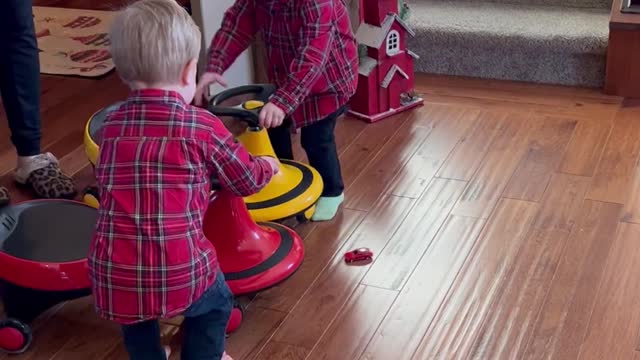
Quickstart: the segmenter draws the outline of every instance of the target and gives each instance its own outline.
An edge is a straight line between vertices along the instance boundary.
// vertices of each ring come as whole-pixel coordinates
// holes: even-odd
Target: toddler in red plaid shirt
[[[311,165],[321,174],[324,184],[323,193],[317,204],[312,220],[317,221],[329,220],[333,218],[344,198],[344,188],[335,141],[334,132],[337,118],[342,115],[349,100],[356,90],[358,65],[357,48],[344,0],[237,0],[226,13],[221,28],[212,39],[206,73],[201,77],[196,95],[196,104],[200,105],[204,102],[209,85],[216,82],[224,84],[221,75],[252,42],[256,34],[260,32],[265,43],[268,57],[269,79],[279,87],[260,114],[262,126],[269,129],[270,138],[278,158],[293,159],[290,130],[301,127],[301,142]]]
[[[166,360],[168,353],[160,344],[158,319],[183,315],[184,339],[181,356],[182,360],[201,359],[230,359],[224,352],[225,329],[232,307],[232,296],[224,281],[212,243],[203,235],[202,220],[209,202],[210,179],[216,180],[223,191],[230,191],[240,196],[252,195],[267,184],[277,167],[274,159],[251,157],[233,138],[218,119],[205,110],[190,105],[196,89],[196,68],[200,47],[200,32],[186,12],[173,0],[141,0],[120,11],[114,19],[110,32],[112,57],[120,77],[132,88],[128,99],[109,113],[101,131],[100,152],[95,171],[100,195],[97,228],[91,247],[88,262],[97,312],[103,317],[121,324],[125,348],[132,360]]]

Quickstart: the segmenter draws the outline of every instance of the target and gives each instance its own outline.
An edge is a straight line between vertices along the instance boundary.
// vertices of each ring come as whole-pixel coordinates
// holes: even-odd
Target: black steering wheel
[[[228,116],[246,122],[250,127],[259,128],[259,115],[262,108],[268,101],[270,97],[275,91],[276,87],[270,84],[256,84],[252,85],[241,86],[222,91],[210,99],[208,106],[208,110],[216,116]],[[227,106],[219,105],[232,98],[240,95],[253,95],[253,99],[244,102],[239,105],[231,106]]]

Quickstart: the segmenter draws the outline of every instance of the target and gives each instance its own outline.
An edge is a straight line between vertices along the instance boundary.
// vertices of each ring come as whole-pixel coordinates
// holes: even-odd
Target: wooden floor
[[[640,281],[637,275],[640,262],[640,171],[637,166],[640,153],[640,103],[601,95],[595,91],[425,76],[417,79],[417,88],[427,99],[424,107],[372,125],[349,119],[340,122],[337,133],[347,190],[345,208],[334,222],[304,225],[299,229],[306,247],[306,259],[299,271],[282,285],[259,294],[249,306],[244,326],[228,340],[228,351],[238,359],[542,359],[640,359]],[[42,76],[43,146],[60,157],[62,169],[74,175],[80,188],[93,181],[81,144],[83,124],[94,111],[123,97],[127,92],[114,74],[100,80]],[[89,299],[80,299],[50,311],[35,323],[35,339],[31,352],[10,359],[104,360],[126,359],[116,327],[95,317]],[[30,194],[13,186],[10,173],[14,157],[10,144],[3,140],[0,147],[0,183],[10,186],[17,200],[27,199]],[[341,260],[344,251],[363,246],[375,252],[375,263],[362,267],[347,267]],[[0,120],[0,138],[8,139],[4,118]]]

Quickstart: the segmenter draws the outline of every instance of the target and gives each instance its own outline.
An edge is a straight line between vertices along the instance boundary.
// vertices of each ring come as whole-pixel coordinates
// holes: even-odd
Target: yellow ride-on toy
[[[315,204],[321,195],[323,188],[322,178],[316,170],[305,164],[296,161],[279,159],[280,172],[272,178],[269,184],[258,193],[244,198],[245,203],[253,220],[257,222],[264,222],[283,221],[295,217],[300,223],[309,220],[315,210]],[[248,85],[226,90],[216,95],[210,100],[208,108],[212,113],[227,120],[245,122],[249,127],[238,137],[238,141],[254,156],[267,156],[276,157],[266,130],[259,126],[259,112],[276,88],[270,85]],[[108,112],[120,105],[119,103],[102,109],[94,114],[89,120],[85,128],[84,141],[85,151],[91,163],[95,165],[98,157],[99,149],[100,130]],[[90,189],[85,192],[85,202],[97,208],[97,196],[94,189]],[[237,98],[250,99],[238,102]],[[240,104],[231,105],[235,101]]]
[[[243,198],[253,220],[258,222],[279,221],[295,217],[300,221],[305,221],[311,218],[315,209],[315,204],[321,195],[323,188],[322,179],[316,170],[305,164],[291,160],[279,159],[280,170],[263,190],[256,194]],[[248,126],[245,132],[238,136],[238,140],[253,156],[269,156],[277,158],[274,151],[266,130],[259,125],[259,113],[275,90],[275,86],[259,84],[232,88],[221,92],[212,98],[209,103],[208,110],[219,117],[245,122]],[[244,101],[237,101],[240,97]]]

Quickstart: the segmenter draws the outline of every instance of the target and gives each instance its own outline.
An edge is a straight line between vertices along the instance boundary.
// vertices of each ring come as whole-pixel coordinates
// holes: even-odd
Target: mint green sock
[[[340,206],[344,200],[344,194],[334,197],[320,197],[316,205],[316,207],[311,219],[313,221],[326,221],[330,220],[334,218]]]

